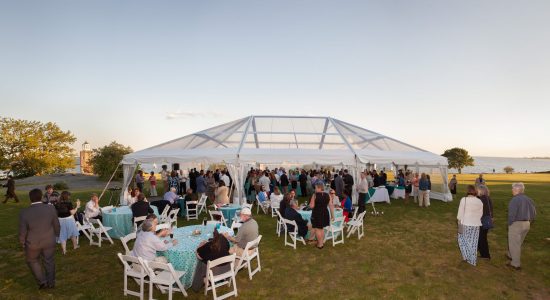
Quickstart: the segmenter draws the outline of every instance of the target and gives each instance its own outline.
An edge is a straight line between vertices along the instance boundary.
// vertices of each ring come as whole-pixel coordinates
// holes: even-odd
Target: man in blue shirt
[[[525,187],[522,182],[512,184],[512,191],[513,197],[509,203],[508,214],[508,244],[509,248],[508,257],[511,261],[507,266],[511,267],[512,269],[519,270],[521,269],[521,248],[524,240],[530,228],[530,224],[534,221],[536,214],[535,206],[533,200],[524,194]]]

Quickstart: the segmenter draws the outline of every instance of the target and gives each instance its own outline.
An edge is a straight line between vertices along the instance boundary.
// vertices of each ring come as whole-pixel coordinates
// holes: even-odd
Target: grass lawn
[[[323,250],[301,245],[296,250],[283,246],[283,238],[277,238],[275,231],[275,219],[265,215],[255,216],[263,236],[260,249],[263,269],[250,281],[245,270],[236,275],[240,299],[373,299],[377,298],[406,299],[550,299],[550,241],[545,238],[550,238],[550,174],[487,175],[486,177],[494,204],[496,228],[488,233],[492,261],[479,261],[477,268],[463,263],[456,243],[456,215],[458,200],[447,204],[433,199],[431,208],[420,208],[411,203],[404,205],[402,200],[394,200],[391,205],[379,204],[376,208],[384,211],[384,215],[376,218],[367,215],[364,239],[359,241],[355,238],[346,239],[345,244],[333,247],[328,243]],[[57,281],[55,290],[38,291],[17,241],[18,212],[29,204],[28,197],[21,192],[22,203],[0,204],[0,299],[42,298],[69,299],[108,299],[123,298],[122,266],[115,254],[124,250],[118,239],[114,245],[105,244],[102,248],[89,246],[85,238],[81,239],[81,248],[64,256],[59,251],[56,258]],[[515,181],[526,182],[526,192],[536,203],[538,215],[523,245],[522,271],[512,271],[505,267],[506,260],[504,256],[507,248],[507,206],[511,196],[511,183]],[[473,183],[476,175],[458,175],[460,195],[464,192],[466,184]],[[73,191],[73,198],[87,199],[90,191]],[[189,299],[206,299],[202,292],[198,294],[188,290]],[[187,222],[182,219],[177,223],[182,226],[198,222]],[[155,297],[162,299],[168,298],[155,290]],[[180,293],[175,299],[183,298]]]

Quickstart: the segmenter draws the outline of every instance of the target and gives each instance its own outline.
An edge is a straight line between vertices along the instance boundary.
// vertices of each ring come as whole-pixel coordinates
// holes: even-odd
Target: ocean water
[[[466,167],[462,169],[462,173],[493,173],[493,169],[497,173],[504,173],[503,168],[507,166],[514,168],[514,173],[526,173],[550,171],[550,159],[515,158],[497,157],[492,157],[474,156],[474,166]],[[455,169],[450,169],[449,172],[459,172]]]

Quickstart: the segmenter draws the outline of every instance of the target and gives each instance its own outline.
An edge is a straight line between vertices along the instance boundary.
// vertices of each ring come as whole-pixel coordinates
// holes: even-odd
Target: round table
[[[163,252],[159,253],[166,257],[176,270],[185,271],[186,273],[181,277],[181,281],[184,285],[186,289],[190,287],[192,283],[196,266],[197,265],[196,250],[202,241],[206,241],[211,238],[216,225],[194,225],[177,228],[173,231],[174,235],[174,239],[178,239],[178,244]],[[233,232],[229,227],[221,226],[219,230],[220,234],[226,232],[233,237]],[[197,229],[200,230],[202,234],[193,237],[192,232]]]
[[[241,209],[241,206],[238,204],[230,204],[230,205],[219,207],[219,209],[222,213],[225,219],[228,224],[226,225],[230,225],[237,211]]]
[[[405,199],[405,187],[397,186],[394,190],[392,194],[390,194],[392,198],[396,199],[400,198]]]
[[[309,222],[311,221],[312,210],[306,211],[302,210],[298,210],[298,212],[302,217],[305,220]],[[334,209],[335,213],[335,217],[342,217],[343,215],[343,210],[339,208],[336,208]]]
[[[390,200],[388,191],[384,186],[380,186],[380,187],[373,188],[369,188],[370,199],[368,194],[367,196],[367,203],[378,202],[385,202],[390,203]]]
[[[103,212],[102,217],[102,222],[104,226],[108,227],[112,227],[112,229],[108,231],[109,235],[113,238],[120,238],[129,234],[134,231],[133,218],[132,212],[129,206],[122,206],[121,207],[117,207],[108,212]],[[150,205],[156,215],[159,216],[158,210],[156,206]]]

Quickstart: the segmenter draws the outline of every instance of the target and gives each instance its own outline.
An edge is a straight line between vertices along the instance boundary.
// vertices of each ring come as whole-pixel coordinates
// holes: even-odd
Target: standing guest
[[[484,178],[483,179],[483,174],[479,174],[479,177],[476,179],[475,184],[476,187],[480,185],[486,185],[486,182]]]
[[[216,183],[218,183],[221,177],[220,170],[218,169],[216,169],[213,174],[213,176],[215,180]]]
[[[215,203],[218,207],[229,203],[228,189],[225,185],[225,182],[221,179],[218,184],[218,186],[215,193]]]
[[[179,186],[179,194],[182,195],[186,192],[187,188],[187,179],[188,175],[186,170],[180,169],[179,172],[179,177],[180,181]]]
[[[156,177],[154,171],[151,171],[148,180],[150,184],[150,195],[151,197],[155,197],[157,196],[156,183]]]
[[[204,172],[202,169],[199,174],[200,175],[196,177],[196,191],[199,195],[199,197],[203,197],[201,196],[206,193],[207,186],[206,179],[204,176]]]
[[[196,256],[198,261],[195,270],[191,288],[198,293],[204,285],[206,274],[207,261],[212,261],[225,256],[228,256],[230,247],[228,240],[215,229],[213,233],[213,237],[210,241],[202,241],[196,251]],[[214,275],[222,274],[225,272],[229,271],[229,264],[218,266],[212,270]]]
[[[419,177],[418,173],[415,173],[412,182],[412,191],[414,203],[416,203],[418,202],[419,194]]]
[[[258,230],[258,225],[256,221],[252,219],[251,212],[250,208],[244,207],[241,211],[240,215],[240,219],[242,224],[238,231],[236,237],[231,237],[228,233],[224,233],[225,238],[234,244],[234,246],[230,248],[229,253],[231,254],[235,253],[237,256],[241,256],[247,243],[256,239],[259,235]]]
[[[298,235],[299,236],[305,239],[307,235],[309,230],[312,228],[308,221],[304,220],[302,216],[298,212],[299,209],[296,200],[291,200],[285,211],[283,215],[285,219],[291,220],[296,222]],[[290,232],[294,231],[293,225],[287,225],[290,227],[286,229]]]
[[[348,222],[350,217],[353,213],[353,208],[351,198],[348,196],[344,190],[343,198],[340,205],[342,207],[343,211],[343,215],[345,219],[344,222]],[[363,212],[364,210],[364,205],[363,207]],[[359,214],[359,209],[358,212]]]
[[[77,200],[77,205],[73,209],[73,205],[70,199],[70,193],[67,191],[63,191],[60,197],[55,206],[60,225],[60,233],[57,242],[61,244],[63,254],[66,254],[66,241],[70,238],[72,241],[73,249],[78,249],[78,241],[79,231],[76,225],[74,216],[80,206],[80,202],[81,201]]]
[[[301,196],[306,197],[307,197],[307,175],[305,171],[306,170],[302,170],[300,176],[299,174],[298,178],[300,185]]]
[[[165,251],[173,246],[177,245],[178,241],[176,239],[172,239],[170,243],[168,240],[162,241],[156,233],[156,222],[152,219],[146,219],[141,226],[141,230],[137,234],[133,249],[132,248],[131,254],[132,256],[139,257],[147,261],[154,261],[164,263],[169,263],[165,256],[157,256],[157,252]],[[168,231],[162,231],[166,235]]]
[[[92,192],[90,201],[86,204],[85,209],[85,217],[88,219],[98,219],[102,221],[101,211],[100,209],[99,202],[99,198],[97,194]]]
[[[298,176],[295,171],[291,171],[290,174],[291,189],[292,189],[296,190],[298,185]]]
[[[461,199],[457,215],[458,222],[463,225],[463,232],[458,234],[458,243],[464,261],[465,261],[475,266],[477,261],[477,250],[479,235],[479,231],[481,224],[481,218],[483,214],[483,204],[481,200],[476,197],[477,193],[475,187],[470,184],[467,189],[467,196]]]
[[[354,182],[353,176],[350,174],[349,173],[347,169],[344,170],[344,175],[343,179],[345,184],[345,187],[344,188],[347,193],[347,195],[351,195],[352,193]]]
[[[221,175],[220,180],[223,181],[226,187],[230,187],[230,180],[229,176],[228,176],[226,171],[224,171],[226,170],[222,171]]]
[[[492,225],[493,221],[493,207],[490,195],[489,189],[483,185],[477,186],[477,194],[478,198],[482,201],[483,205],[483,213],[482,218],[490,218]],[[487,235],[490,228],[484,228],[483,221],[480,230],[478,245],[478,249],[480,254],[480,257],[486,259],[490,259],[489,245],[488,244]]]
[[[331,216],[334,216],[334,206],[330,199],[329,195],[324,192],[324,186],[321,184],[317,184],[315,187],[315,194],[312,195],[309,206],[312,210],[312,214],[311,221],[314,233],[317,240],[317,243],[316,247],[321,250],[324,246],[324,228],[330,225]],[[330,216],[329,213],[329,208],[330,210]]]
[[[373,178],[373,187],[377,187],[380,186],[380,177],[377,172],[376,170],[373,170],[372,174]]]
[[[138,170],[136,175],[135,178],[136,185],[140,192],[141,193],[143,193],[144,183],[143,171],[142,170]]]
[[[332,204],[336,207],[340,207],[341,203],[338,196],[337,197],[336,193],[334,189],[331,189],[329,192],[330,201],[334,203]]]
[[[22,210],[19,216],[19,241],[25,252],[26,261],[38,284],[39,289],[55,288],[55,257],[56,237],[58,237],[60,232],[60,224],[54,207],[50,205],[44,205],[42,202],[42,191],[38,189],[34,189],[29,192],[29,197],[31,201],[31,206]]]
[[[55,192],[54,189],[52,185],[48,184],[47,186],[46,184],[45,190],[46,192],[43,197],[42,202],[46,204],[50,204],[55,205],[58,200],[59,196],[59,194],[56,190]]]
[[[3,186],[7,188],[7,190],[5,195],[5,199],[3,202],[4,204],[7,203],[8,199],[9,199],[13,198],[17,204],[19,201],[19,200],[15,192],[15,180],[14,180],[12,175],[8,175],[8,179],[6,184]]]
[[[138,201],[131,206],[132,214],[134,219],[138,217],[146,216],[151,213],[154,213],[154,211],[150,206],[149,202],[146,201],[144,195],[139,193],[138,197]],[[138,226],[143,222],[138,222],[137,224]]]
[[[288,177],[286,173],[287,172],[283,170],[281,175],[280,176],[280,182],[283,194],[286,194],[288,190],[289,181]]]
[[[367,195],[369,187],[369,184],[366,178],[366,177],[365,173],[361,173],[361,175],[360,180],[357,186],[357,190],[359,194],[358,202],[358,214],[363,213],[361,212],[365,211],[365,207],[367,199]]]
[[[387,174],[383,171],[381,171],[380,174],[379,182],[381,186],[385,186],[387,183]]]
[[[174,170],[172,170],[168,178],[168,189],[175,188],[177,194],[177,191],[179,187],[179,179],[176,171]]]
[[[190,170],[189,174],[189,178],[190,186],[195,194],[196,190],[197,192],[196,178],[197,176],[196,169],[194,168]]]
[[[209,200],[213,202],[215,201],[215,198],[216,182],[212,172],[211,171],[207,171],[206,175],[206,183],[207,185],[206,194]]]
[[[279,204],[275,206],[277,207],[280,206],[280,202],[283,200],[284,196],[280,191],[279,187],[275,186],[277,187],[274,187],[274,192],[270,195],[270,199],[271,205],[273,205],[273,203]]]
[[[455,194],[456,196],[457,188],[457,182],[456,175],[453,175],[451,180],[449,181],[448,185],[450,192],[452,194],[452,198],[454,201]]]
[[[270,189],[271,179],[270,181],[268,171],[264,171],[262,176],[261,176],[259,180],[259,184],[263,187],[263,191],[269,191]]]
[[[512,192],[513,196],[509,204],[508,213],[508,257],[512,262],[506,266],[516,270],[521,270],[521,247],[526,236],[530,229],[530,224],[535,220],[536,214],[536,210],[533,200],[524,194],[525,188],[522,182],[512,184]]]
[[[160,173],[161,177],[161,179],[163,182],[163,193],[167,192],[168,190],[168,174],[167,167],[166,165],[162,165],[162,169]]]
[[[367,173],[366,179],[368,183],[368,187],[370,188],[374,187],[374,181],[373,177],[370,172],[366,172],[366,175]]]
[[[419,202],[418,202],[420,207],[426,207],[430,204],[428,204],[429,191],[428,193],[429,186],[429,182],[427,178],[425,173],[422,173],[419,181],[419,185],[418,190],[419,188]]]
[[[428,187],[425,200],[426,200],[426,207],[429,207],[431,205],[430,202],[431,183],[431,179],[429,173],[428,175],[427,173],[426,178],[428,185]]]
[[[335,189],[336,195],[340,198],[342,197],[344,188],[343,173],[341,170],[339,173],[339,176],[335,177]]]
[[[410,195],[412,192],[412,182],[410,180],[406,180],[405,191],[405,204],[408,204]]]

